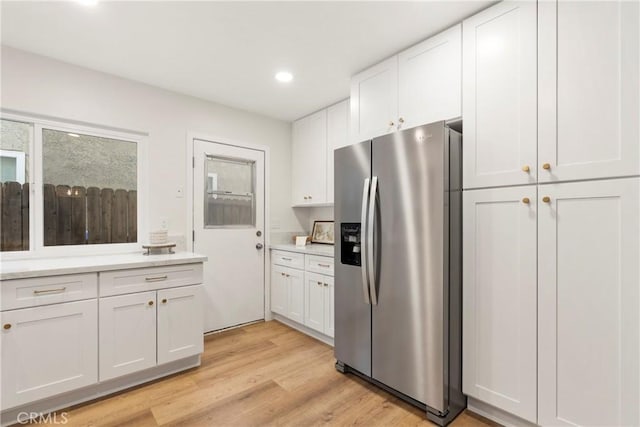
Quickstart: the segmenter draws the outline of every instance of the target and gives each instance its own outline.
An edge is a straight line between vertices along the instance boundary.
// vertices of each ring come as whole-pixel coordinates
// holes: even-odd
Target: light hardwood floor
[[[430,425],[421,411],[353,376],[338,373],[334,367],[333,348],[275,321],[258,323],[205,337],[205,350],[200,367],[117,394],[65,410],[69,426],[156,426],[160,425],[201,426],[252,426],[275,425],[290,426],[345,425],[382,426]],[[489,426],[494,424],[466,411],[454,421],[453,426]]]

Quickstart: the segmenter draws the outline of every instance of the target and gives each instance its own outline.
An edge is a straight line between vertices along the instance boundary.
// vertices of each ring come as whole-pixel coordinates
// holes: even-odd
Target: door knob
[[[264,248],[262,247],[264,247],[262,243],[257,243],[256,245],[256,249],[260,250]]]

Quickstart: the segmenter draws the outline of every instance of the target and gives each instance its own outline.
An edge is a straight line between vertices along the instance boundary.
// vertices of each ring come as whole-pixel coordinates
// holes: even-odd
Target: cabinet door
[[[398,69],[397,56],[394,56],[352,77],[351,82],[351,120],[351,133],[350,138],[352,143],[357,143],[392,132],[396,129],[398,114]]]
[[[203,335],[204,331],[202,285],[194,285],[163,290],[159,290],[157,294],[158,307],[157,312],[157,356],[158,364],[161,364],[199,354],[203,352]]]
[[[287,317],[304,325],[305,316],[304,318],[305,292],[305,286],[304,271],[291,269],[287,269],[286,276],[288,288],[287,309]]]
[[[457,25],[403,52],[398,55],[399,111],[399,124],[401,128],[407,128],[461,116],[461,88],[462,58],[461,25]]]
[[[85,301],[65,303],[10,311],[0,313],[2,326],[1,333],[2,406],[3,410],[96,383],[98,379],[98,344],[97,301],[94,299]]]
[[[102,381],[156,366],[156,291],[141,293],[101,298],[99,302],[100,312],[99,326],[100,330],[100,380]]]
[[[327,203],[334,203],[334,150],[340,148],[349,144],[349,128],[348,124],[349,118],[349,101],[348,99],[332,106],[327,109],[327,184]]]
[[[310,328],[314,329],[322,333],[324,332],[324,320],[325,310],[324,305],[325,301],[324,276],[315,273],[305,272],[305,319],[304,324]]]
[[[467,191],[463,193],[463,297],[463,390],[466,394],[532,422],[536,423],[536,319],[537,311],[536,296],[536,186],[526,186],[495,189]]]
[[[284,316],[288,316],[288,281],[286,277],[286,268],[273,264],[271,266],[271,294],[270,298],[271,304],[271,311]]]
[[[548,203],[539,202],[539,324],[538,328],[539,344],[539,425],[611,425],[640,425],[640,235],[640,178],[546,185],[540,186],[539,197],[549,197]]]
[[[294,206],[326,203],[326,177],[327,139],[327,111],[323,110],[308,116],[293,123],[292,160],[292,202]]]
[[[334,338],[335,326],[334,293],[334,278],[327,276],[323,276],[324,288],[324,334]]]
[[[504,1],[468,19],[463,22],[463,130],[465,148],[463,152],[463,187],[470,188],[536,183],[537,128],[536,21],[536,1]]]
[[[540,182],[628,176],[640,174],[640,4],[636,1],[603,1],[591,2],[569,1],[539,1],[539,138],[538,173]]]

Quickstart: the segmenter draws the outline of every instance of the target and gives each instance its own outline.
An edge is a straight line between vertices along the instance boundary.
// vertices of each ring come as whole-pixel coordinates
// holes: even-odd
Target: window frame
[[[2,111],[0,115],[0,119],[21,122],[31,124],[32,128],[28,160],[30,175],[27,181],[30,183],[29,206],[29,251],[12,251],[0,252],[0,258],[6,260],[69,256],[82,256],[116,254],[124,254],[138,251],[142,252],[141,247],[144,237],[148,235],[147,224],[149,182],[147,174],[147,146],[148,134],[134,131],[124,130],[91,124],[80,123],[69,120],[43,118],[24,114],[19,114]],[[136,143],[137,151],[137,237],[135,243],[115,243],[72,245],[44,246],[43,156],[43,143],[42,134],[44,129],[88,135],[119,140]]]

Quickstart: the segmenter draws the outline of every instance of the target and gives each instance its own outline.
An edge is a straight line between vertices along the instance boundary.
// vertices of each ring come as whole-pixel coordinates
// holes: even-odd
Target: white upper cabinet
[[[457,25],[398,54],[352,77],[351,84],[351,127],[350,142],[355,143],[390,133],[399,129],[408,128],[440,120],[452,119],[461,116],[461,26]]]
[[[398,116],[398,57],[394,56],[352,77],[351,82],[351,142],[356,143],[392,132],[396,128]]]
[[[595,2],[545,1],[539,3],[539,165],[538,174],[540,182],[545,182],[636,175],[640,172],[640,4],[636,1],[599,1]]]
[[[318,112],[294,122],[293,126],[292,149],[292,206],[298,206],[327,203],[327,110],[322,110]]]
[[[538,423],[542,425],[591,426],[640,426],[640,221],[640,178],[619,179],[543,185],[539,186],[538,229],[539,322],[538,327],[539,351],[538,359],[539,409]]]
[[[409,128],[427,123],[454,118],[461,116],[461,72],[462,66],[461,25],[457,25],[427,40],[404,51],[398,55],[398,74],[399,92],[398,107],[399,111],[398,124],[399,128]]]
[[[326,199],[327,203],[334,203],[334,150],[349,145],[349,101],[348,99],[327,108],[327,174],[327,195]]]
[[[535,183],[537,179],[537,121],[536,28],[537,24],[536,1],[505,1],[485,10],[463,22],[463,133],[464,137],[463,164],[463,187],[472,188]]]
[[[463,348],[463,389],[464,393],[532,422],[536,422],[537,403],[536,396],[537,295],[536,272],[536,186],[531,186],[514,187],[468,191],[463,192],[463,233],[464,237],[463,254]]]

